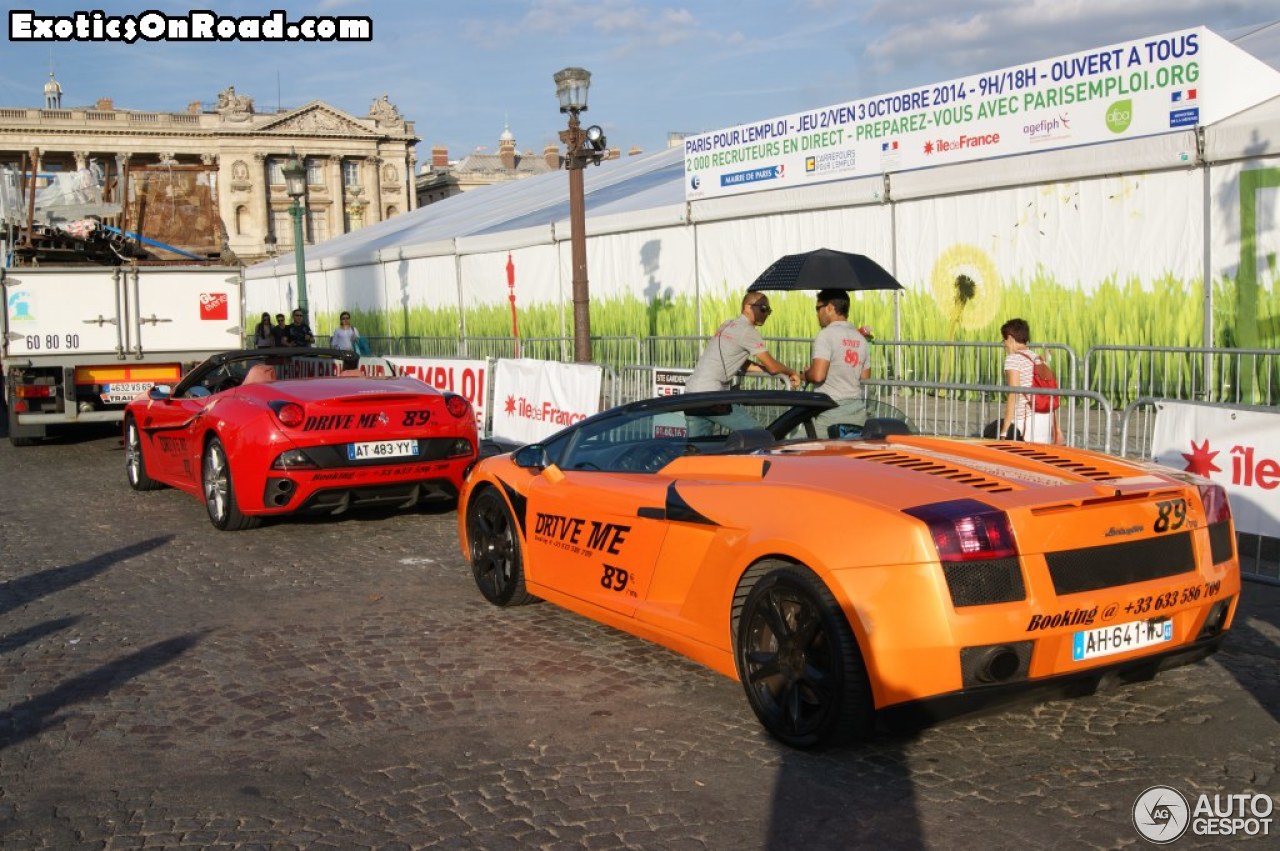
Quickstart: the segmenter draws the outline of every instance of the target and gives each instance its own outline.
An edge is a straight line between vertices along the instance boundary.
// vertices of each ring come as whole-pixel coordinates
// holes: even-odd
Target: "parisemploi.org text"
[[[295,21],[287,21],[285,12],[276,10],[266,15],[232,17],[205,10],[194,10],[182,15],[168,15],[151,9],[136,15],[108,15],[101,11],[80,11],[67,15],[42,15],[33,10],[10,10],[9,15],[9,41],[63,42],[80,41],[133,43],[140,39],[147,41],[245,41],[372,41],[373,20],[366,16],[307,16]]]

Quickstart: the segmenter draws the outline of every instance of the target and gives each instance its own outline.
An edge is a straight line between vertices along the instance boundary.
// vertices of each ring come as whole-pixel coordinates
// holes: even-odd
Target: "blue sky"
[[[979,0],[957,8],[931,0],[740,0],[733,2],[622,0],[474,0],[459,4],[344,0],[269,3],[215,0],[204,6],[178,6],[161,0],[40,4],[39,14],[62,15],[98,9],[110,15],[138,15],[150,8],[176,15],[198,7],[223,16],[257,15],[278,7],[294,22],[308,15],[367,16],[373,20],[373,43],[322,44],[13,42],[8,17],[0,49],[0,107],[39,106],[51,62],[64,91],[64,106],[84,106],[109,96],[118,108],[182,112],[193,99],[210,106],[228,85],[253,98],[259,113],[320,99],[360,116],[379,95],[387,94],[421,136],[420,161],[428,161],[431,145],[444,144],[454,159],[480,147],[492,152],[507,122],[521,150],[539,151],[563,129],[551,75],[568,64],[593,72],[588,122],[603,125],[612,146],[655,151],[666,144],[667,133],[711,130],[1202,24],[1230,37],[1280,18],[1280,0],[1111,0]]]

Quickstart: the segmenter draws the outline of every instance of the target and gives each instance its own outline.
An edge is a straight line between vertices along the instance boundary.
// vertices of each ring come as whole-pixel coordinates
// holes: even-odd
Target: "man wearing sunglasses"
[[[315,338],[311,328],[304,322],[304,315],[301,310],[295,309],[292,314],[292,323],[287,327],[288,333],[288,344],[295,347],[309,347],[314,344]]]
[[[685,386],[686,392],[728,390],[738,374],[786,374],[793,389],[800,385],[799,373],[775,359],[768,351],[758,329],[764,325],[772,311],[767,295],[761,292],[749,292],[743,297],[741,314],[723,322],[700,356]],[[708,419],[731,430],[763,427],[741,407],[736,406],[730,414],[707,418],[691,418],[689,425],[689,436],[694,437],[712,433]]]
[[[865,335],[848,321],[850,303],[847,291],[839,289],[824,289],[817,293],[815,308],[821,330],[814,340],[811,363],[801,374],[803,380],[815,384],[814,390],[827,394],[840,405],[815,417],[814,423],[820,438],[830,437],[830,426],[843,423],[860,427],[865,422],[866,409],[861,382],[870,375],[870,343]]]

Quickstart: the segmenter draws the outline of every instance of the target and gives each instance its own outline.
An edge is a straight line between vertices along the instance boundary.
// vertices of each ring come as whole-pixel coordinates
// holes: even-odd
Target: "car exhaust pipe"
[[[296,487],[292,480],[280,478],[270,478],[267,482],[264,503],[277,507],[284,507],[290,502],[294,495]]]
[[[1001,684],[1028,678],[1033,642],[1025,641],[963,648],[960,652],[963,683],[966,688]]]
[[[979,681],[986,683],[1004,682],[1012,678],[1017,672],[1020,665],[1019,658],[1012,648],[1005,646],[994,646],[986,649],[982,655],[982,660],[979,664],[977,675]]]

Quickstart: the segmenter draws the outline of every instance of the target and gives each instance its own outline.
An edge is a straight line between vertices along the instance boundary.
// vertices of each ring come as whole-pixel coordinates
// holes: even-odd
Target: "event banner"
[[[492,419],[492,435],[521,442],[536,442],[599,411],[602,380],[602,367],[591,364],[568,364],[530,359],[503,360],[496,361],[494,381],[494,407]]]
[[[1203,27],[1096,49],[687,137],[684,141],[686,197],[691,200],[935,166],[1158,134],[1212,123],[1280,93],[1280,72]]]
[[[473,408],[478,430],[484,435],[487,408],[486,395],[489,378],[489,363],[484,360],[438,359],[406,357],[387,357],[365,356],[360,359],[360,369],[368,375],[382,376],[393,370],[395,374],[415,377],[439,390],[455,393],[467,399]]]
[[[1203,476],[1223,485],[1227,491],[1237,531],[1280,538],[1280,445],[1274,437],[1280,433],[1280,413],[1224,408],[1186,403],[1160,402],[1153,435],[1152,453],[1157,463]]]

